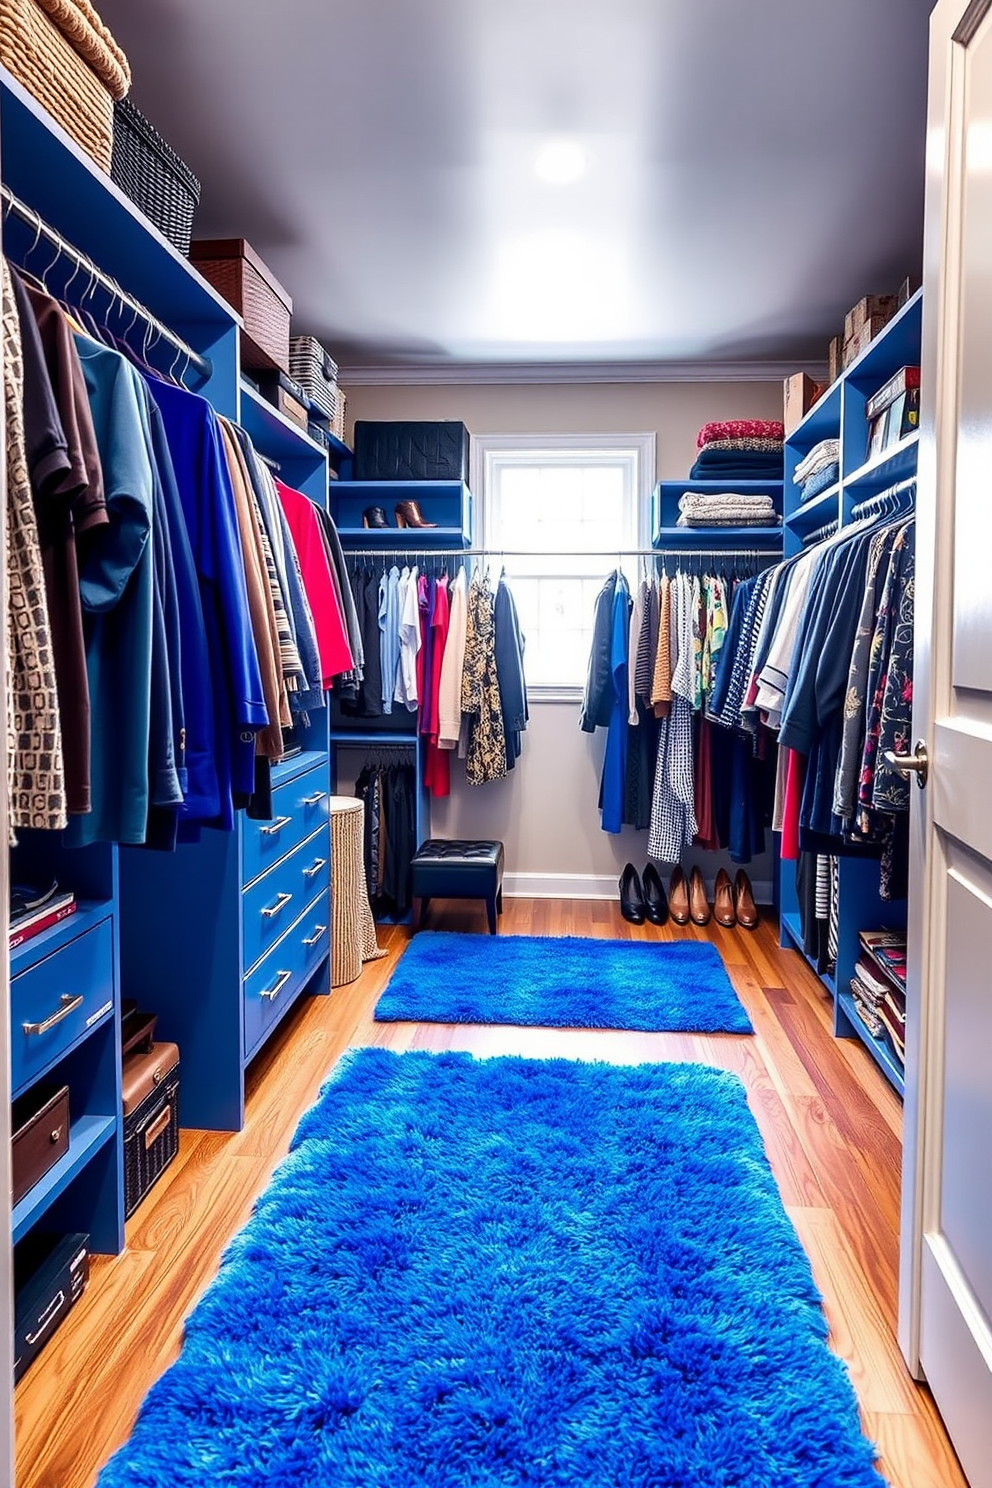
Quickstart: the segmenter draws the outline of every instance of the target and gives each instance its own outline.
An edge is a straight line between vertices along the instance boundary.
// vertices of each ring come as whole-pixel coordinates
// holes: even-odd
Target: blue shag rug
[[[376,1021],[415,1021],[657,1031],[751,1033],[752,1025],[732,986],[717,947],[701,941],[657,942],[568,937],[489,936],[424,931],[411,938],[374,1010]]]
[[[181,1358],[149,1392],[130,1440],[103,1471],[98,1488],[695,1488],[881,1488],[845,1368],[831,1352],[811,1270],[783,1207],[739,1080],[703,1065],[635,1066],[365,1050],[346,1057],[298,1129],[293,1146],[188,1322]]]

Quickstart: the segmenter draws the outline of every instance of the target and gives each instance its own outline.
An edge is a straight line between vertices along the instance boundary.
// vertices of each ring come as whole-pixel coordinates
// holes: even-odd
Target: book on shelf
[[[902,393],[920,388],[920,366],[905,365],[891,378],[866,402],[865,417],[869,422],[897,399]]]
[[[69,891],[52,898],[38,908],[12,919],[9,928],[8,949],[12,952],[20,946],[75,913],[78,906],[73,892]]]
[[[919,428],[919,403],[920,391],[918,387],[905,390],[870,421],[867,458],[871,459],[897,444],[908,435]]]

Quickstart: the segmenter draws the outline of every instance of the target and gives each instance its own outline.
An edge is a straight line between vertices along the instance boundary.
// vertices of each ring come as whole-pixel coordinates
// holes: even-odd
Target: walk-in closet
[[[988,123],[992,110],[992,0],[693,3],[400,5],[302,0],[0,0],[0,232],[6,780],[0,1040],[0,1488],[370,1488],[649,1488],[992,1488],[991,1087],[992,824],[985,792],[992,686],[986,473],[992,455]]]

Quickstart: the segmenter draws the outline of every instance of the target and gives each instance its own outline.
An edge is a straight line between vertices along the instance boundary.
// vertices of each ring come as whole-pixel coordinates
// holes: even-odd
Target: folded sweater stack
[[[886,1033],[898,1060],[902,1062],[905,1057],[905,993],[881,971],[877,964],[866,955],[861,955],[856,963],[855,974],[850,983],[856,1012],[874,1038],[880,1038]]]
[[[794,482],[802,488],[800,502],[806,502],[838,482],[840,475],[839,458],[840,444],[839,439],[826,439],[819,442],[797,467],[793,477]]]
[[[713,493],[686,492],[679,500],[680,515],[676,524],[680,527],[701,527],[742,526],[771,527],[780,522],[770,495],[737,493],[729,491]]]
[[[690,472],[690,479],[737,480],[781,480],[783,476],[783,453],[784,427],[780,421],[758,420],[731,420],[706,423],[697,436],[697,459]]]

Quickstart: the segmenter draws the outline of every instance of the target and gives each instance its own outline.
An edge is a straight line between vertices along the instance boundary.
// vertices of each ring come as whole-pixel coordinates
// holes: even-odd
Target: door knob
[[[907,778],[914,774],[918,785],[922,790],[927,784],[929,768],[928,752],[924,741],[918,741],[912,754],[901,755],[891,751],[885,751],[883,757],[886,765]]]

